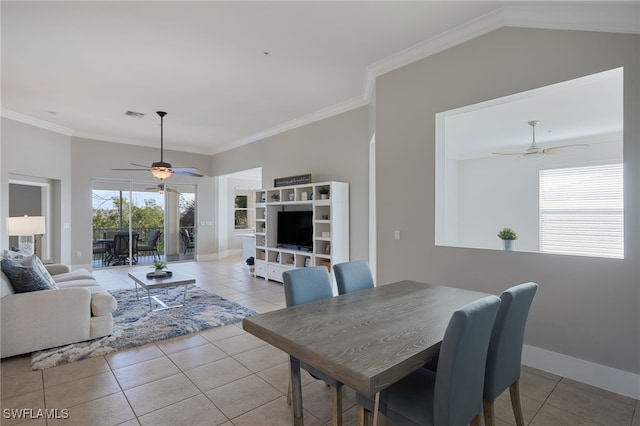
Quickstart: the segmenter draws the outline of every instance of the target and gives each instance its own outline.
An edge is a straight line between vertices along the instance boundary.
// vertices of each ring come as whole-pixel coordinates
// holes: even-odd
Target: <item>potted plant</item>
[[[159,276],[164,274],[164,268],[166,267],[166,263],[161,261],[154,261],[151,267],[154,268],[154,275]]]
[[[503,249],[509,251],[513,249],[513,243],[517,238],[517,233],[510,228],[506,227],[500,231],[497,235],[503,242]]]
[[[278,202],[280,198],[279,194],[275,193],[271,195],[271,200],[274,202]]]
[[[321,199],[328,199],[329,189],[329,187],[320,187],[319,186],[318,191],[321,195]]]

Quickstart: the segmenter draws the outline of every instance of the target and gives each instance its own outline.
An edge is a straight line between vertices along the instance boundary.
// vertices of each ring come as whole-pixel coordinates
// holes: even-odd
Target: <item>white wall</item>
[[[469,160],[458,161],[459,179],[459,240],[448,242],[451,246],[478,248],[503,249],[501,241],[496,235],[504,226],[514,229],[519,234],[514,249],[525,251],[539,251],[539,170],[563,167],[574,167],[622,161],[622,140],[609,142],[591,143],[588,149],[571,151],[563,154],[551,155],[539,160],[525,161],[517,161],[512,157],[493,156]],[[560,141],[555,144],[560,145],[572,141]],[[581,142],[590,143],[587,138]]]
[[[540,288],[530,314],[525,340],[528,345],[630,373],[636,389],[640,370],[640,211],[639,207],[640,191],[640,36],[589,32],[503,28],[377,78],[376,115],[378,229],[378,275],[380,283],[409,279],[452,285],[498,294],[511,285],[527,281],[539,282]],[[435,113],[615,68],[624,66],[625,254],[624,260],[563,256],[534,253],[443,247],[435,245]],[[393,241],[394,229],[404,230],[401,241]]]

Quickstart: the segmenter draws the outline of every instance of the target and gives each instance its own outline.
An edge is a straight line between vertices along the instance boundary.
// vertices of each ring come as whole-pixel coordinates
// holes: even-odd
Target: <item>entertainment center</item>
[[[266,279],[282,282],[282,273],[286,270],[311,266],[325,266],[331,271],[331,265],[349,260],[349,183],[330,181],[332,182],[313,183],[255,190],[256,241],[255,266],[255,275]]]

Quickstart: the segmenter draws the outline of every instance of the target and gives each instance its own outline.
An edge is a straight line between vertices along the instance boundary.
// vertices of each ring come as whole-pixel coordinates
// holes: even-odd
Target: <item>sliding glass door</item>
[[[195,243],[191,249],[186,244],[187,250],[183,246],[181,234],[183,228],[188,232],[189,238],[195,238],[195,218],[188,219],[188,211],[195,212],[195,186],[139,181],[93,180],[93,268],[127,265],[150,264],[156,260],[169,261],[195,259]]]

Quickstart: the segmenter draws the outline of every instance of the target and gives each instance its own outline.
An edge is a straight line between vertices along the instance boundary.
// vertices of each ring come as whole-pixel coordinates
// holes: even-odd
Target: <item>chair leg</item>
[[[511,402],[517,426],[524,426],[524,422],[520,400],[519,381],[515,381],[509,388],[510,392]]]
[[[480,419],[480,414],[478,414],[472,419],[470,425],[473,426],[481,426]]]
[[[368,415],[369,413],[363,406],[359,405],[357,407],[357,426],[367,426],[368,424]]]
[[[333,413],[332,411],[333,426],[342,426],[342,386],[337,387],[332,387],[332,407]]]
[[[486,400],[483,400],[483,412],[484,414],[485,426],[494,426],[494,403]]]

